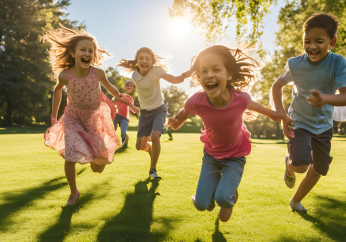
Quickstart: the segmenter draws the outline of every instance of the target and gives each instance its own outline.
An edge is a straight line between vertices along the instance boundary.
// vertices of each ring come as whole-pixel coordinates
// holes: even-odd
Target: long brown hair
[[[104,49],[98,46],[96,38],[90,34],[83,30],[74,30],[67,28],[60,24],[60,28],[46,32],[42,37],[41,35],[41,41],[50,43],[50,49],[48,52],[48,58],[54,72],[54,76],[56,79],[60,72],[67,68],[72,67],[75,63],[75,59],[71,56],[70,51],[74,52],[77,43],[81,40],[86,39],[92,41],[94,48],[94,53],[93,60],[91,65],[96,66],[100,66],[104,58],[104,54],[109,55]]]
[[[190,71],[192,71],[192,77],[193,81],[199,83],[199,67],[201,58],[206,54],[213,53],[219,55],[223,60],[228,73],[232,75],[232,79],[227,85],[228,87],[232,87],[236,90],[246,91],[255,78],[255,68],[259,67],[259,63],[249,55],[253,49],[253,45],[248,46],[242,50],[238,48],[232,49],[225,46],[219,45],[215,45],[204,49],[194,56],[191,62]]]
[[[149,54],[151,57],[153,61],[153,66],[156,67],[160,67],[168,71],[167,69],[167,65],[162,62],[163,58],[156,54],[154,51],[147,47],[141,47],[136,53],[134,60],[130,60],[122,59],[117,63],[117,66],[120,66],[125,67],[125,71],[127,72],[131,72],[135,70],[137,70],[139,73],[139,69],[137,65],[137,58],[139,54],[143,52]]]

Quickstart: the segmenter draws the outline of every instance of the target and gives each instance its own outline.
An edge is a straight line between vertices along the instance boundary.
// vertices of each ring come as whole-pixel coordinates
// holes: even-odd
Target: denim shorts
[[[160,106],[152,110],[142,110],[140,111],[139,122],[138,127],[137,138],[151,135],[152,131],[158,131],[162,134],[163,133],[164,125],[166,120],[167,114],[167,108],[165,104],[163,104]]]

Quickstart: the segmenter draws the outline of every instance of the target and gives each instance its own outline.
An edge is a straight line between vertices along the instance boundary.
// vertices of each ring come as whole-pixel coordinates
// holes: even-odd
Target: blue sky
[[[128,0],[124,1],[118,0],[98,0],[96,4],[94,0],[70,0],[71,5],[65,10],[69,14],[68,19],[83,22],[87,27],[87,31],[96,37],[100,46],[104,47],[112,56],[104,62],[104,67],[113,66],[122,58],[129,59],[133,59],[137,50],[142,47],[150,47],[158,54],[165,58],[166,62],[170,65],[170,73],[174,75],[179,75],[188,70],[192,57],[200,50],[206,47],[207,43],[204,36],[199,35],[199,31],[190,25],[191,16],[188,11],[184,18],[170,18],[168,8],[172,6],[173,0]],[[275,33],[278,29],[277,19],[280,9],[285,4],[281,3],[270,8],[272,13],[264,19],[264,33],[262,37],[263,47],[271,52],[278,47],[275,42]],[[228,32],[229,39],[228,43],[229,47],[235,44],[235,22],[231,22]],[[177,85],[191,95],[195,90],[190,87],[189,80]],[[162,88],[171,84],[162,80]],[[118,68],[121,74],[125,74],[122,68]]]

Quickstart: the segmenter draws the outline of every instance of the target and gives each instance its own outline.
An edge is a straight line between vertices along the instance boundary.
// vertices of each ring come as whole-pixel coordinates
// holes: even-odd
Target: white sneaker
[[[293,196],[289,201],[289,205],[293,212],[294,211],[306,213],[307,211],[300,202],[298,203],[293,202]]]
[[[158,178],[162,178],[157,175],[157,173],[156,168],[151,168],[149,172],[149,176],[155,179]]]
[[[284,180],[287,187],[292,188],[294,187],[296,179],[296,178],[295,174],[294,177],[289,176],[287,172],[287,162],[289,158],[289,155],[286,155],[285,158],[285,169]]]

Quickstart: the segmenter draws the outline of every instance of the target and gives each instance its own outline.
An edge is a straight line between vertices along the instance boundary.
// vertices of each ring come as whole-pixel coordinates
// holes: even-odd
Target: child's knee
[[[151,138],[152,142],[155,142],[160,140],[161,134],[159,131],[153,131],[151,135]]]
[[[216,192],[214,196],[215,200],[220,207],[225,208],[232,208],[234,206],[234,202],[232,201],[234,196],[230,198],[229,195],[225,194],[217,193]]]
[[[194,203],[195,208],[200,211],[204,211],[208,208],[209,204],[207,204],[207,203],[196,199]]]

